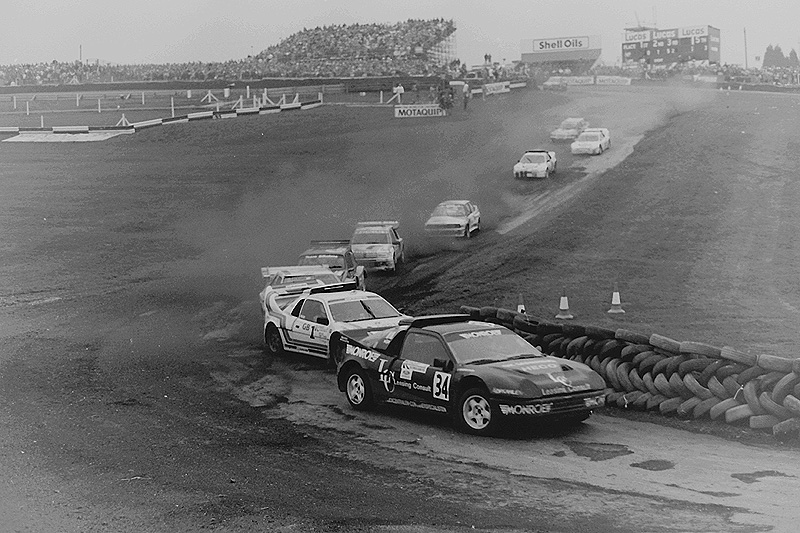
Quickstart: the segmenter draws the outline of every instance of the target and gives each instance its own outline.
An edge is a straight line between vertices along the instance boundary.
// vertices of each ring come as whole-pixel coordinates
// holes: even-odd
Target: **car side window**
[[[397,234],[396,230],[392,229],[391,232],[391,236],[394,244],[395,243],[399,243],[400,239],[399,235]]]
[[[299,318],[312,322],[316,322],[319,317],[327,317],[324,306],[321,302],[311,299],[307,299],[304,304],[300,313]]]
[[[297,317],[300,315],[300,311],[305,301],[306,300],[302,299],[297,302],[297,303],[293,309],[292,308],[291,314],[292,316]]]
[[[410,331],[406,335],[401,354],[401,358],[426,364],[432,366],[435,359],[440,359],[445,360],[449,359],[448,353],[441,340],[436,336],[419,332]]]

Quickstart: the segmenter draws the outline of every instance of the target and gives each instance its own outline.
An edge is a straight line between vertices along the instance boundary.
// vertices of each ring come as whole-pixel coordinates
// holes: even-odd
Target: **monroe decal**
[[[348,344],[346,347],[346,354],[349,355],[364,359],[370,362],[373,362],[379,358],[381,354],[377,352],[368,349],[355,346]]]

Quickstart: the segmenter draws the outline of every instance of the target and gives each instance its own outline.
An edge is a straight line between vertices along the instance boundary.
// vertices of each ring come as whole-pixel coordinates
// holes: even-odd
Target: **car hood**
[[[390,253],[393,249],[392,244],[355,244],[351,247],[354,254],[365,253]]]
[[[519,162],[513,166],[516,169],[542,169],[547,168],[547,162],[541,163],[525,163]]]
[[[432,216],[426,221],[425,225],[438,225],[459,224],[463,225],[466,221],[466,217],[442,216]]]
[[[498,362],[479,365],[466,365],[460,368],[460,372],[473,373],[482,378],[491,392],[495,395],[514,397],[525,399],[545,397],[604,389],[606,384],[603,378],[588,366],[573,361],[552,357],[533,358]]]
[[[362,320],[354,322],[350,322],[336,323],[335,329],[338,331],[364,330],[365,331],[379,329],[385,329],[397,326],[400,320],[408,317],[404,315],[396,317],[384,318],[380,319]]]

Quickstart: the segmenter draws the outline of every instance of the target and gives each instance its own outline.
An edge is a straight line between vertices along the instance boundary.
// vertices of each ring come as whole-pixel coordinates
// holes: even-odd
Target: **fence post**
[[[142,91],[142,105],[144,105],[144,91]]]
[[[250,97],[250,87],[248,84],[246,87],[246,98],[249,99]]]
[[[101,113],[101,100],[102,99],[98,98],[98,113]]]
[[[29,101],[26,101],[26,116],[30,114],[29,103]]]
[[[13,109],[16,110],[17,108],[17,102],[16,95],[14,95],[13,98]]]
[[[80,94],[78,93],[76,93],[76,107],[79,107],[80,98]]]
[[[174,119],[175,115],[174,98],[174,97],[171,97],[171,115]]]
[[[187,99],[191,99],[192,97],[192,90],[190,89],[188,90],[187,91]]]
[[[43,130],[44,126],[44,119],[43,115],[40,115],[40,126]]]

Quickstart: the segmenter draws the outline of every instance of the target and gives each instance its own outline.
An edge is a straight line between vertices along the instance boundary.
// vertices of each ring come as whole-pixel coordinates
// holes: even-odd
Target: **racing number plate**
[[[432,396],[436,399],[444,401],[449,401],[449,391],[451,375],[447,373],[437,371],[434,375]]]

